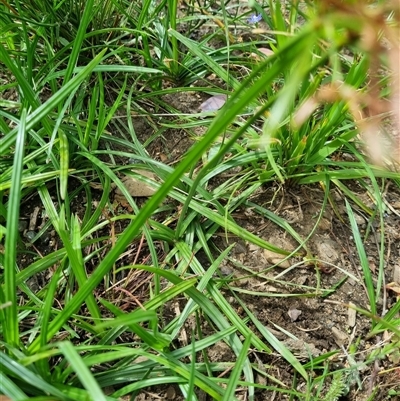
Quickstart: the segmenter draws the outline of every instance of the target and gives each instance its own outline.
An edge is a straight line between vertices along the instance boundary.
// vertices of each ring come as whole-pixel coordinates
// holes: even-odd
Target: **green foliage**
[[[331,383],[329,389],[325,395],[323,399],[323,401],[337,401],[342,394],[346,386],[345,385],[343,376],[344,376],[342,372],[338,371],[333,374]]]
[[[380,118],[380,94],[371,102],[372,90],[381,88],[384,96],[389,85],[368,85],[377,68],[388,69],[386,53],[380,49],[383,62],[376,63],[378,37],[365,43],[365,31],[384,32],[397,23],[387,6],[378,2],[375,11],[380,18],[372,18],[363,4],[337,6],[336,2],[307,4],[294,1],[286,8],[278,1],[255,3],[252,11],[260,14],[267,29],[254,32],[247,21],[250,13],[233,4],[181,2],[174,0],[134,2],[122,0],[59,1],[0,1],[0,241],[4,241],[4,253],[0,251],[0,392],[13,399],[114,400],[152,386],[175,384],[186,398],[196,400],[199,389],[215,400],[234,400],[237,387],[246,388],[249,400],[254,400],[256,389],[275,391],[293,398],[308,400],[312,395],[312,384],[307,394],[286,387],[255,363],[250,354],[278,352],[306,384],[312,382],[313,371],[320,369],[332,354],[328,353],[305,365],[252,313],[229,279],[220,275],[220,264],[229,257],[232,246],[217,254],[211,240],[218,231],[228,232],[254,245],[288,256],[312,257],[306,242],[286,220],[249,199],[263,185],[278,181],[285,185],[318,183],[326,190],[321,219],[333,185],[370,216],[380,216],[379,271],[376,283],[369,268],[350,202],[347,207],[369,298],[372,334],[387,329],[396,333],[398,304],[380,320],[376,303],[383,289],[385,208],[378,179],[392,178],[398,186],[399,175],[367,162],[357,146],[358,126],[363,127],[365,116]],[[235,214],[243,205],[282,229],[299,244],[291,253],[244,229],[235,220]],[[170,129],[186,131],[194,146],[173,166],[152,158],[147,150]],[[185,114],[165,99],[180,93],[227,94],[227,101],[220,111]],[[27,247],[17,228],[22,208],[34,197],[43,211],[43,226]],[[142,205],[130,194],[120,178],[125,172],[152,187],[156,192]],[[222,342],[234,352],[236,362],[209,362],[206,350]],[[363,203],[343,182],[355,178],[374,195],[375,211]],[[57,247],[42,255],[33,245],[48,229],[56,232]],[[335,372],[324,399],[336,400],[343,392],[346,373]],[[126,196],[131,212],[118,213],[108,197],[113,186]],[[135,275],[147,282],[144,301],[137,299],[127,286]],[[147,121],[153,135],[144,141],[134,127],[137,115]],[[182,299],[179,314],[170,321],[163,314],[165,306]],[[36,291],[28,282],[39,274],[47,275],[44,287]],[[193,326],[193,319],[198,323],[189,342],[180,342],[179,336]],[[124,259],[132,243],[138,244],[138,254],[132,263]],[[225,297],[230,290],[243,311],[241,316]],[[126,312],[119,295],[127,295],[135,310]],[[255,371],[269,378],[274,385],[256,383]],[[355,157],[345,162],[336,156],[346,151]],[[20,254],[28,253],[32,260],[22,265]],[[90,185],[95,183],[103,188],[98,197]],[[146,170],[160,178],[156,181],[139,172]],[[73,204],[76,197],[85,199],[78,210]],[[138,259],[142,245],[146,248],[146,259]],[[311,297],[319,292],[313,288],[303,288]],[[363,7],[355,17],[351,7]],[[229,179],[220,179],[228,171],[234,172]],[[258,49],[272,49],[268,57]],[[105,396],[106,387],[114,389]]]

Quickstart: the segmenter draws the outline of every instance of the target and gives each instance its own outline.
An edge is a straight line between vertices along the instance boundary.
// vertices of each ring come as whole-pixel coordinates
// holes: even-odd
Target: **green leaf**
[[[71,365],[75,373],[80,380],[81,384],[87,390],[89,395],[92,400],[101,401],[107,401],[107,399],[90,370],[87,367],[73,345],[70,342],[66,341],[58,343],[58,347],[62,352]]]
[[[10,302],[10,306],[4,310],[5,317],[4,326],[4,335],[7,343],[14,346],[18,344],[20,340],[19,335],[19,326],[17,314],[16,265],[19,215],[20,211],[21,189],[21,182],[23,171],[23,161],[25,149],[26,125],[26,120],[27,110],[23,109],[21,115],[16,141],[11,182],[11,186],[9,203],[7,215],[7,224],[6,228],[7,234],[5,241],[4,268],[5,291],[5,303]]]

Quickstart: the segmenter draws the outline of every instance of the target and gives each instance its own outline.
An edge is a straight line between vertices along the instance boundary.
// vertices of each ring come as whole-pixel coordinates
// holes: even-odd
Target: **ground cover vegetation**
[[[399,267],[400,184],[398,143],[399,99],[399,6],[397,1],[271,1],[158,0],[16,1],[0,0],[0,393],[4,399],[19,400],[260,400],[384,400],[399,397]],[[337,241],[343,259],[334,257],[335,249],[317,247]],[[340,326],[339,317],[348,316],[357,321]],[[287,322],[277,311],[288,310],[291,319]]]

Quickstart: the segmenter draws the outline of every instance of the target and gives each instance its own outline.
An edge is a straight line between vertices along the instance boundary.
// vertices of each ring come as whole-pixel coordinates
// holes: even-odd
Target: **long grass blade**
[[[9,204],[7,218],[4,261],[5,295],[5,303],[9,302],[11,304],[5,310],[5,322],[4,333],[6,342],[15,346],[19,343],[19,327],[17,313],[17,299],[16,274],[17,270],[16,263],[18,234],[19,208],[21,196],[21,183],[23,172],[23,163],[25,147],[27,110],[23,109],[21,115],[20,122],[16,139],[13,166]]]

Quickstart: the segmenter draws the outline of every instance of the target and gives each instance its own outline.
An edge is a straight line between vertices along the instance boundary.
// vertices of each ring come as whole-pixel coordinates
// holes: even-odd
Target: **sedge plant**
[[[217,280],[221,263],[230,257],[231,247],[217,253],[211,239],[220,230],[279,254],[312,258],[306,241],[283,218],[248,200],[262,186],[277,180],[285,185],[318,183],[328,189],[331,184],[341,189],[353,204],[362,203],[342,181],[349,178],[361,180],[375,195],[377,210],[382,229],[384,212],[379,180],[400,177],[365,161],[354,141],[358,136],[356,115],[366,97],[352,104],[349,95],[368,92],[367,79],[372,70],[372,49],[356,43],[368,27],[391,33],[385,25],[389,7],[379,2],[376,11],[382,18],[370,19],[364,5],[351,27],[349,10],[317,3],[302,11],[294,1],[286,11],[279,1],[253,5],[264,21],[265,32],[241,46],[231,25],[247,19],[249,12],[232,14],[226,5],[212,15],[207,7],[189,6],[191,14],[180,18],[177,1],[144,2],[143,7],[125,1],[40,3],[41,14],[48,16],[40,22],[33,2],[0,3],[0,67],[8,81],[0,87],[1,92],[15,91],[16,100],[3,100],[0,112],[0,233],[5,249],[0,254],[1,275],[0,300],[1,393],[13,399],[116,400],[125,395],[132,398],[143,389],[176,386],[186,399],[197,400],[201,391],[216,400],[234,400],[239,389],[254,401],[257,391],[270,391],[295,399],[309,400],[316,394],[332,400],[344,392],[345,373],[332,373],[330,384],[315,391],[313,371],[323,371],[321,383],[329,376],[325,371],[331,352],[305,364],[253,314],[229,279]],[[347,208],[371,306],[371,333],[393,328],[398,304],[380,319],[374,303],[383,289],[383,255],[376,286],[368,267],[349,203]],[[292,253],[239,226],[233,213],[245,205],[292,236],[299,245]],[[165,94],[175,95],[184,90],[207,94],[224,93],[229,95],[221,111],[183,115],[162,99]],[[169,165],[151,156],[146,148],[175,126],[187,131],[194,143],[176,163]],[[277,352],[300,380],[307,384],[307,393],[288,387],[253,361],[253,353],[269,354]],[[28,199],[36,199],[46,224],[29,247],[17,227]],[[142,206],[128,191],[120,178],[125,173],[154,188],[154,193]],[[196,40],[181,33],[182,23],[192,22],[199,15],[219,32]],[[136,112],[148,117],[155,134],[144,144],[132,120]],[[228,346],[234,358],[229,362],[209,361],[206,350],[222,342]],[[53,230],[58,246],[44,255],[35,247],[46,228]],[[111,188],[116,186],[125,195],[130,209],[120,212],[110,200]],[[145,276],[143,300],[130,293],[132,276]],[[182,300],[180,313],[168,320],[162,312],[177,300]],[[356,161],[345,163],[332,157],[344,150],[358,156]],[[194,317],[198,325],[187,342],[179,340]],[[43,287],[33,290],[28,280],[41,274],[47,277]],[[274,52],[269,56],[248,57],[262,44]],[[230,179],[216,186],[213,181],[230,169],[236,172]],[[240,315],[224,295],[229,290],[244,312]],[[272,380],[264,384],[255,381],[256,370]],[[356,50],[350,60],[341,55],[346,46]],[[138,172],[141,168],[159,176],[157,182]],[[74,207],[74,198],[84,196],[81,209]],[[89,185],[94,181],[101,184],[100,195]],[[32,261],[22,264],[23,254],[33,254]],[[193,131],[200,126],[207,128],[201,137]],[[383,233],[378,254],[384,255]],[[199,256],[203,251],[208,263],[207,267]],[[326,189],[324,207],[331,201]],[[214,38],[221,38],[218,46],[211,44]],[[202,324],[211,329],[202,333]]]

